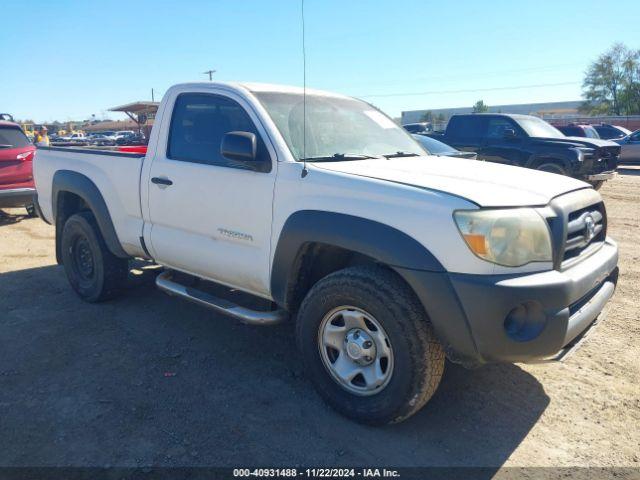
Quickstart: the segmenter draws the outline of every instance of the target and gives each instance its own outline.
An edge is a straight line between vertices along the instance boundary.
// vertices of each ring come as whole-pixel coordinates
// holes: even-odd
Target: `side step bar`
[[[246,324],[255,325],[273,325],[278,324],[286,320],[288,316],[287,312],[283,310],[264,311],[252,310],[248,308],[242,307],[231,302],[194,288],[185,286],[172,280],[172,271],[166,271],[156,277],[156,284],[159,289],[170,295],[178,296],[197,304],[232,317]]]

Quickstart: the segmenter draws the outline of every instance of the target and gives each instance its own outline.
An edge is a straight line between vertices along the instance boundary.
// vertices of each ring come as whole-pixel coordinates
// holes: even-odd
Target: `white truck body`
[[[609,288],[598,297],[588,318],[574,319],[573,306],[607,279],[615,287],[617,252],[616,244],[606,236],[606,220],[602,220],[601,235],[591,246],[587,240],[582,254],[565,262],[559,257],[566,241],[571,212],[579,212],[582,219],[594,205],[596,220],[602,216],[601,196],[586,183],[567,177],[515,167],[469,160],[427,156],[381,157],[335,161],[299,161],[273,115],[259,98],[262,93],[302,96],[302,89],[258,84],[197,83],[177,85],[168,90],[158,110],[146,157],[54,148],[38,150],[34,167],[39,206],[44,220],[59,225],[57,176],[64,171],[85,177],[94,184],[103,199],[120,247],[126,256],[150,258],[171,269],[234,288],[290,308],[280,293],[274,292],[279,250],[291,219],[306,212],[322,212],[382,226],[418,244],[434,259],[434,269],[388,261],[388,266],[400,274],[419,296],[450,358],[466,363],[493,361],[518,361],[546,356],[566,346],[590,326],[614,290]],[[169,156],[174,107],[182,94],[219,97],[240,107],[250,119],[271,161],[265,171],[178,160]],[[532,208],[549,221],[554,248],[554,257],[517,266],[505,266],[474,255],[454,220],[454,211]],[[471,285],[479,281],[490,283],[489,295],[500,290],[505,304],[530,300],[520,292],[531,291],[531,302],[542,304],[548,316],[540,338],[525,342],[508,338],[503,328],[504,312],[487,328],[484,321],[495,312],[479,313],[474,320]],[[419,291],[414,273],[423,270],[426,276],[436,271],[450,279],[465,326],[455,326],[447,318],[448,304],[429,305],[428,294]],[[380,263],[398,253],[398,247],[383,239],[365,253]],[[362,107],[378,128],[401,129],[372,107]],[[317,99],[350,100],[343,96],[307,89],[306,95]],[[545,299],[553,289],[564,292],[561,304],[545,306]],[[464,347],[455,337],[458,327],[471,330]],[[329,236],[358,234],[353,232],[333,232]],[[291,132],[300,127],[289,120]]]

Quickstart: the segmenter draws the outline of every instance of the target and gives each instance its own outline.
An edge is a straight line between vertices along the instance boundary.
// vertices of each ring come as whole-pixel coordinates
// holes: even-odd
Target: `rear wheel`
[[[540,164],[537,168],[537,170],[563,175],[567,175],[565,168],[561,165],[557,163],[553,162],[547,162]]]
[[[33,204],[29,205],[28,204],[25,208],[27,212],[28,217],[33,218],[37,217],[38,215],[36,210]]]
[[[73,288],[83,300],[90,302],[99,302],[115,297],[122,289],[126,280],[128,272],[128,260],[117,257],[109,251],[97,225],[95,218],[91,212],[81,212],[71,216],[64,225],[61,242],[61,250],[63,263],[68,280]]]
[[[444,369],[444,352],[434,333],[422,306],[413,293],[397,274],[385,268],[374,266],[360,266],[341,270],[322,279],[311,289],[300,307],[297,322],[297,339],[307,374],[321,395],[337,411],[357,421],[372,424],[396,423],[414,414],[428,401],[437,389]]]

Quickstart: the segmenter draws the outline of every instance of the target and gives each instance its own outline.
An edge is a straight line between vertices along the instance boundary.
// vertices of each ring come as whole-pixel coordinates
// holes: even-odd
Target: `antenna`
[[[302,35],[302,45],[303,67],[303,169],[301,175],[302,178],[306,177],[308,173],[306,162],[306,60],[305,37],[305,25],[304,8],[305,0],[301,0],[301,13]]]

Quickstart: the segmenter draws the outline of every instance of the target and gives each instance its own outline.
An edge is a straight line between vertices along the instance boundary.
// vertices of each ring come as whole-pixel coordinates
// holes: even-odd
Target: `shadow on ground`
[[[26,214],[22,215],[18,215],[13,213],[9,213],[0,209],[0,226],[8,225],[17,223],[25,219],[30,218]]]
[[[469,371],[448,363],[441,387],[427,407],[403,424],[381,428],[360,426],[336,414],[318,398],[301,369],[290,324],[267,328],[245,326],[154,290],[152,282],[156,269],[137,276],[123,298],[98,305],[81,302],[69,289],[61,267],[51,266],[0,274],[0,437],[5,441],[0,453],[0,465],[161,465],[254,466],[285,465],[439,466],[460,465],[500,467],[522,441],[550,402],[541,385],[530,375],[515,365],[497,365]]]

